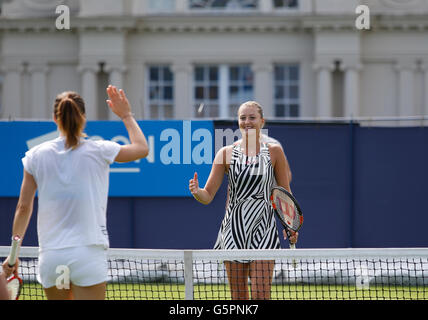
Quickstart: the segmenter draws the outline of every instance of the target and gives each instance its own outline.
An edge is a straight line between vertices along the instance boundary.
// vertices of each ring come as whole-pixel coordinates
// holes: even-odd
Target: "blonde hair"
[[[240,107],[238,109],[238,115],[239,113],[239,109],[244,106],[251,106],[256,107],[262,119],[264,119],[264,115],[262,106],[257,102],[255,101],[250,101],[252,100],[248,101],[247,101],[240,105]]]

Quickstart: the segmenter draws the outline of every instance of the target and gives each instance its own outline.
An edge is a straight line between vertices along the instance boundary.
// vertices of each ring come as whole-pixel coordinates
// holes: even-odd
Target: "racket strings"
[[[298,205],[295,200],[293,200],[292,196],[287,193],[285,189],[278,187],[276,187],[272,190],[271,199],[272,206],[284,227],[295,231],[299,230],[303,222],[303,216]]]
[[[10,299],[11,300],[15,300],[19,297],[21,289],[21,283],[18,278],[13,278],[8,282],[7,287],[9,293]]]

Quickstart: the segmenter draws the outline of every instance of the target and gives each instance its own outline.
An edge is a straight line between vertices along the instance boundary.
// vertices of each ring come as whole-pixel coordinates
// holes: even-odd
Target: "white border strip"
[[[111,168],[110,167],[109,172],[114,173],[138,173],[140,172],[140,168]]]
[[[110,258],[123,259],[132,257],[136,258],[147,259],[184,260],[184,251],[192,251],[193,260],[213,260],[217,259],[222,260],[232,259],[236,260],[245,259],[280,259],[297,258],[304,259],[313,258],[318,259],[347,258],[376,258],[380,259],[385,258],[424,258],[428,259],[428,248],[359,248],[337,249],[297,249],[293,250],[285,249],[259,250],[179,250],[157,249],[122,249],[110,248],[108,254]],[[39,252],[38,247],[21,247],[20,252],[21,257],[37,258]],[[0,257],[7,257],[10,251],[10,246],[0,246]]]
[[[21,246],[18,258],[19,258],[19,256],[33,258],[37,258],[39,253],[38,247],[22,247]],[[10,246],[0,246],[0,257],[2,258],[4,257],[5,258],[9,255],[10,251]],[[1,260],[0,258],[0,262],[2,262]]]

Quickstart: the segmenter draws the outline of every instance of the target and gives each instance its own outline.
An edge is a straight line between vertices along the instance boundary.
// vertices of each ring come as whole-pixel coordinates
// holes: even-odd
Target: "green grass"
[[[428,300],[428,287],[390,286],[371,286],[366,290],[359,290],[355,286],[311,285],[272,285],[271,300]],[[108,284],[106,297],[109,300],[183,300],[185,296],[184,284],[146,283],[139,284]],[[230,295],[229,285],[194,285],[194,298],[198,300],[230,300]],[[20,299],[27,300],[36,300],[45,299],[43,291],[40,285],[35,283],[26,283],[23,288]]]

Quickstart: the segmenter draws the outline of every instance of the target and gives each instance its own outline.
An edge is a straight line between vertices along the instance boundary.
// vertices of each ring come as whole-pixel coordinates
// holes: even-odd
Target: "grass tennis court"
[[[249,258],[253,260],[275,260],[275,267],[270,294],[272,300],[428,300],[428,249],[422,248],[384,249],[311,249],[294,251],[299,254],[298,265],[292,266],[291,251],[273,250],[256,251],[252,250],[225,251],[205,250],[183,251],[179,250],[121,249],[109,249],[109,279],[106,295],[106,300],[184,300],[185,298],[197,300],[231,300],[231,294],[227,274],[221,261]],[[36,281],[37,267],[37,248],[27,248],[23,247],[20,267],[24,284],[20,299],[45,299],[43,289]],[[5,256],[10,248],[3,248]]]
[[[394,286],[372,286],[368,289],[358,289],[354,286],[332,285],[272,285],[271,300],[428,300],[428,287]],[[108,284],[106,298],[108,300],[184,300],[185,292],[184,284],[146,283],[139,284]],[[230,291],[228,285],[194,285],[194,296],[195,300],[230,300]],[[38,300],[45,299],[41,286],[35,283],[26,283],[23,288],[20,299],[25,300]]]

